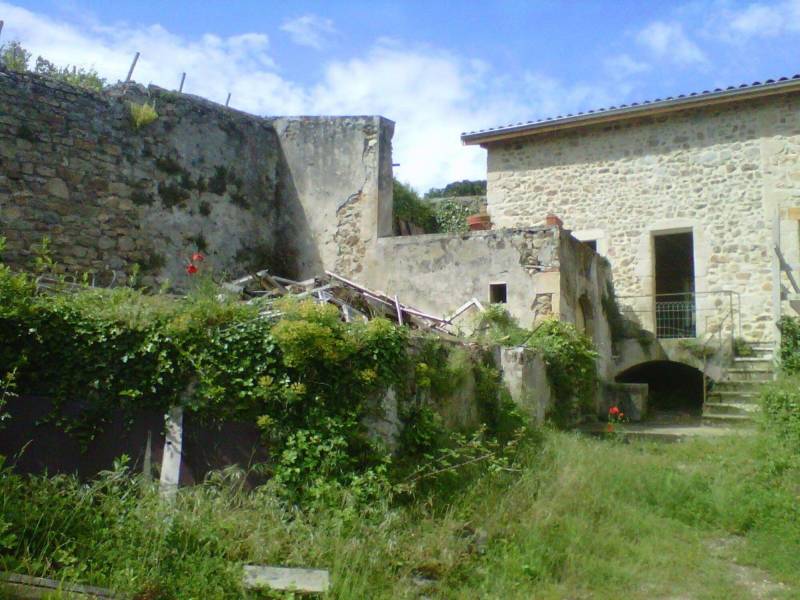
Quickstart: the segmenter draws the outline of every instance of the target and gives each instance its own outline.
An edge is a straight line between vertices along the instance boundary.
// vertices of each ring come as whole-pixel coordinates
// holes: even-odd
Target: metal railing
[[[641,328],[653,332],[659,339],[694,338],[701,334],[710,333],[724,334],[729,337],[732,343],[735,336],[741,335],[741,302],[739,293],[728,290],[719,291],[629,296],[617,296],[623,316],[635,321]],[[704,331],[698,332],[698,322],[703,325]]]
[[[683,338],[696,337],[696,306],[694,294],[667,294],[655,296],[655,333],[658,338]]]

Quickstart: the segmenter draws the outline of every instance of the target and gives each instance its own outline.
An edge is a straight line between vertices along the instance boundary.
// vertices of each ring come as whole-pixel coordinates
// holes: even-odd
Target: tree
[[[62,67],[58,67],[42,56],[38,56],[33,70],[36,74],[52,78],[85,89],[96,91],[101,91],[105,84],[105,79],[101,78],[95,69],[87,69],[69,65]],[[29,64],[32,54],[17,41],[12,41],[0,46],[0,61],[7,69],[18,72],[30,71]]]
[[[416,191],[409,185],[394,179],[393,188],[394,215],[396,220],[402,220],[416,225],[420,227],[427,233],[432,233],[438,230],[436,221],[432,207],[421,199]]]
[[[448,197],[471,196],[479,196],[486,195],[486,180],[463,180],[449,183],[443,188],[432,188],[424,195],[425,199]]]
[[[28,63],[31,57],[31,53],[22,47],[18,41],[12,41],[0,47],[0,62],[8,69],[13,71],[22,72],[26,71],[28,67]]]

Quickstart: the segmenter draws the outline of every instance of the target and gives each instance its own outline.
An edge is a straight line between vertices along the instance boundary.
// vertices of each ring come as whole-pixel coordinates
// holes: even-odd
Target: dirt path
[[[773,580],[767,572],[756,567],[738,564],[733,557],[737,549],[744,541],[735,537],[727,537],[708,541],[708,547],[712,555],[728,565],[731,573],[738,586],[748,593],[749,597],[758,600],[766,600],[776,598],[786,598],[790,589],[785,584]]]

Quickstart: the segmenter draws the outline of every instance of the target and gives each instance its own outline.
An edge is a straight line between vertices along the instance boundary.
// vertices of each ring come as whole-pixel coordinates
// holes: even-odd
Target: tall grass
[[[431,598],[749,598],[753,595],[732,572],[732,562],[760,567],[774,580],[784,582],[786,599],[800,591],[800,461],[766,433],[699,440],[673,445],[624,444],[584,438],[565,433],[547,432],[542,443],[527,447],[520,471],[479,474],[457,499],[441,506],[434,496],[406,504],[383,502],[361,507],[345,492],[330,504],[305,510],[282,503],[269,485],[247,490],[241,472],[231,469],[198,486],[181,490],[174,509],[162,504],[155,489],[118,469],[85,486],[68,477],[18,477],[5,470],[0,478],[1,569],[105,585],[134,594],[148,589],[149,598],[240,598],[240,567],[244,563],[330,568],[333,584],[332,598],[411,598],[424,594]],[[722,555],[709,549],[721,541],[738,540]]]

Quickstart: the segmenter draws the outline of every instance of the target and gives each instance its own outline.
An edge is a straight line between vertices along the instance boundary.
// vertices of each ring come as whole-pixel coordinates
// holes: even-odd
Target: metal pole
[[[179,88],[179,93],[182,93],[186,76],[186,75],[185,71],[182,75]]]
[[[130,82],[133,72],[139,58],[140,54],[138,51],[135,54],[133,61],[131,65],[125,81],[125,83],[126,83]]]
[[[225,104],[225,106],[228,107],[231,96],[231,94],[229,91]]]

